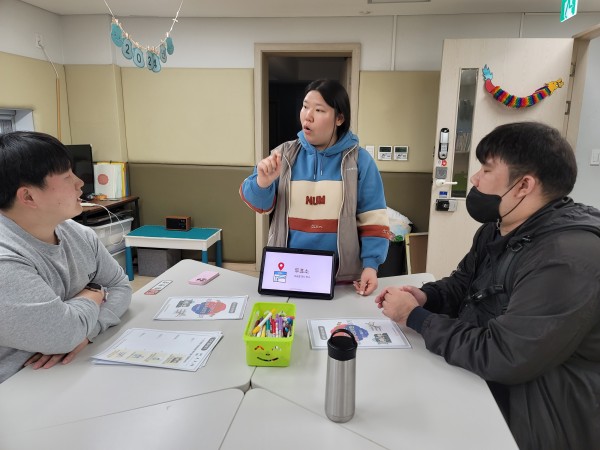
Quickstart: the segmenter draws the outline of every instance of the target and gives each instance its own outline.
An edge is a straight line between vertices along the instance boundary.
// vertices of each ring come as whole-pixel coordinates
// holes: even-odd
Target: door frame
[[[347,57],[347,68],[344,81],[349,95],[352,114],[351,119],[351,129],[357,130],[357,122],[360,55],[361,43],[323,43],[307,44],[293,43],[289,44],[281,43],[255,43],[254,50],[254,96],[255,140],[255,164],[267,156],[270,150],[268,146],[269,126],[269,77],[268,60],[269,56],[288,57]],[[260,270],[260,264],[262,256],[262,250],[268,239],[268,215],[256,214],[255,263],[256,270]]]
[[[580,118],[583,100],[583,95],[585,87],[588,61],[588,48],[591,40],[595,39],[600,37],[600,24],[599,24],[573,36],[574,42],[572,61],[572,83],[570,83],[568,99],[570,103],[570,112],[565,114],[565,126],[564,135],[575,151],[577,147],[577,139],[579,134]]]

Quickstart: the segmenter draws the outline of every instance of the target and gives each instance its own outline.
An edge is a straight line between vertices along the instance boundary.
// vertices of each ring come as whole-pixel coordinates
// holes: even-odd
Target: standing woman
[[[353,281],[359,295],[370,295],[377,288],[377,269],[386,259],[389,242],[389,225],[382,181],[373,159],[358,143],[358,137],[350,131],[350,104],[347,92],[341,84],[332,80],[316,80],[307,85],[300,115],[302,130],[298,132],[298,139],[286,142],[274,149],[269,156],[258,163],[253,173],[241,185],[240,194],[245,203],[256,212],[263,214],[273,213],[267,245],[271,246],[335,251],[338,257],[337,281]]]

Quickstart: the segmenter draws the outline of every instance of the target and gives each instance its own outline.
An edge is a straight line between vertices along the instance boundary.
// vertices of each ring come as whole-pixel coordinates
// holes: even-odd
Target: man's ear
[[[518,191],[518,196],[523,197],[532,193],[541,186],[538,179],[531,175],[524,175],[517,185]]]
[[[30,187],[26,186],[23,186],[17,189],[16,196],[16,202],[17,202],[26,206],[35,207],[37,206],[33,193]]]

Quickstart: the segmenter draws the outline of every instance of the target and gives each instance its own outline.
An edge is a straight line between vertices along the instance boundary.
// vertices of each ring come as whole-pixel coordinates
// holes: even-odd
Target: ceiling
[[[562,0],[432,0],[428,1],[384,0],[182,0],[153,0],[105,0],[116,17],[174,17],[181,3],[180,17],[295,17],[408,15],[441,14],[497,13],[559,13]],[[104,0],[24,0],[24,2],[60,15],[101,14],[110,14]],[[600,12],[600,0],[578,0],[578,12]]]

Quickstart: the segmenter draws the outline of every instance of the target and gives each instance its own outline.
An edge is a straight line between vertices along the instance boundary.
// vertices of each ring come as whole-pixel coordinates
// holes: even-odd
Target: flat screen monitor
[[[65,145],[73,161],[72,172],[84,182],[82,189],[82,198],[87,199],[90,195],[94,193],[94,176],[92,154],[92,147],[88,144],[84,144],[80,145]]]

